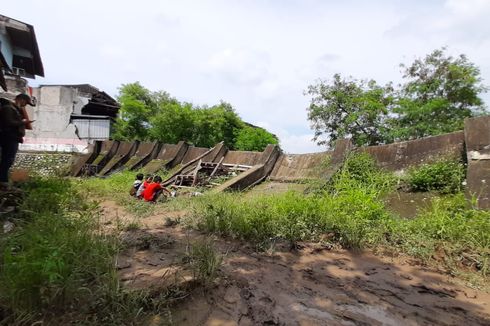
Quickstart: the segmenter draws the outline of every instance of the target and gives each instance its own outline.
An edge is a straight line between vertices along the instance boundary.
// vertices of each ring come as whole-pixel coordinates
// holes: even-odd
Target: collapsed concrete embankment
[[[263,152],[237,151],[228,150],[222,142],[210,149],[191,146],[182,141],[177,144],[168,144],[108,141],[94,143],[89,153],[79,157],[70,171],[73,176],[88,175],[106,175],[124,169],[134,170],[139,169],[149,173],[155,173],[161,170],[176,170],[164,183],[195,186],[198,177],[212,177],[224,170],[237,172],[234,177],[215,187],[214,191],[242,190],[255,185],[268,178],[274,181],[285,182],[302,182],[313,179],[329,179],[342,164],[349,152],[354,151],[368,152],[381,167],[393,171],[403,171],[410,167],[437,160],[442,157],[450,157],[468,162],[467,178],[468,182],[467,190],[469,195],[476,196],[479,200],[479,207],[490,208],[490,132],[490,116],[467,119],[464,131],[462,131],[385,145],[354,148],[349,140],[339,140],[333,150],[318,153],[302,154],[283,154],[277,146],[269,145]]]

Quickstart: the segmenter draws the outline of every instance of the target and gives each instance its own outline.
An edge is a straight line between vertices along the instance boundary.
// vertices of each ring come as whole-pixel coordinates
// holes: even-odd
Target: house
[[[25,78],[33,79],[37,76],[44,77],[44,70],[33,26],[5,16],[0,15],[0,86],[3,92],[2,96],[10,98],[16,94],[28,92],[27,82]]]

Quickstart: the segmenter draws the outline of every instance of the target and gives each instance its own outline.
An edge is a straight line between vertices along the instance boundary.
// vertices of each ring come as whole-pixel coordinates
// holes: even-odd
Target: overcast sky
[[[291,153],[313,152],[323,150],[311,141],[312,133],[306,118],[307,97],[303,95],[304,90],[319,78],[328,79],[335,73],[361,78],[371,78],[383,83],[400,80],[399,62],[409,63],[437,48],[447,45],[450,54],[464,53],[480,67],[485,84],[490,84],[490,0],[346,0],[342,1],[324,0],[181,0],[177,1],[75,0],[2,1],[0,13],[33,25],[35,29],[47,78],[39,78],[30,84],[50,84],[89,83],[115,96],[120,84],[138,81],[151,90],[164,90],[181,100],[212,105],[222,100],[231,103],[244,120],[265,127],[279,136],[283,149]],[[483,97],[490,104],[488,94]]]

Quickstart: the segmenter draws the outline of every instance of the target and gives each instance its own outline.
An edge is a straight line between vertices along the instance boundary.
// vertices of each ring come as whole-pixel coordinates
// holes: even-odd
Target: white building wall
[[[27,130],[24,143],[19,147],[22,150],[73,152],[84,152],[88,145],[88,141],[79,139],[76,130],[76,126],[69,121],[74,109],[76,103],[84,101],[79,99],[77,90],[72,88],[60,86],[42,86],[38,88],[33,88],[33,96],[37,98],[37,105],[33,107],[28,106],[27,109],[30,119],[36,121],[32,123],[33,130]]]

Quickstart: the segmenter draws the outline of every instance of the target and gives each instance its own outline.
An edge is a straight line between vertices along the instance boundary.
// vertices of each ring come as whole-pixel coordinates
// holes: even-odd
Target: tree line
[[[331,81],[321,80],[309,86],[305,94],[311,97],[308,112],[308,118],[315,133],[314,140],[320,145],[332,146],[337,139],[350,138],[356,146],[383,144],[452,132],[464,129],[464,119],[485,113],[486,109],[480,95],[488,89],[482,83],[479,69],[464,54],[454,57],[446,54],[446,48],[435,50],[423,58],[419,58],[409,65],[401,64],[403,82],[395,87],[392,82],[382,86],[373,80],[358,80],[350,77],[346,78],[336,73]]]
[[[182,140],[199,147],[211,147],[222,140],[228,148],[238,150],[262,151],[269,144],[279,144],[276,136],[262,128],[251,125],[243,121],[229,103],[223,102],[213,106],[198,106],[191,103],[179,101],[166,92],[162,91],[153,92],[143,86],[139,82],[124,84],[120,87],[117,99],[121,107],[113,131],[113,139],[122,140],[158,141],[168,143],[176,143]]]

